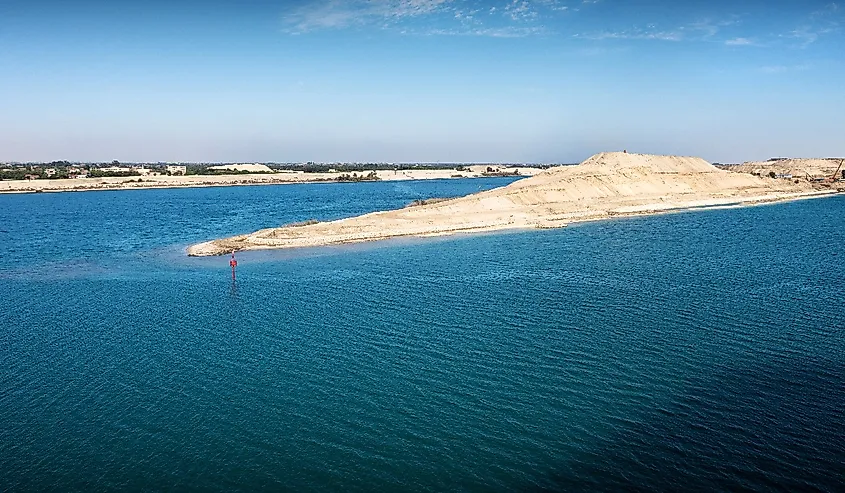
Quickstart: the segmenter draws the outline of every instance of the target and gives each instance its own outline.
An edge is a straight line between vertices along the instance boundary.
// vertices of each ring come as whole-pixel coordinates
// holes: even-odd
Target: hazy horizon
[[[489,2],[466,0],[325,0],[237,5],[193,2],[13,1],[5,3],[0,16],[0,65],[6,69],[0,81],[0,162],[47,162],[58,160],[93,162],[218,162],[575,163],[599,152],[626,149],[630,152],[698,156],[712,162],[741,162],[779,157],[819,157],[845,155],[843,60],[845,6],[825,1],[697,2],[585,0],[516,0]]]
[[[33,161],[0,161],[0,165],[44,165],[65,162],[71,165],[92,165],[96,164],[121,165],[213,165],[257,164],[287,166],[303,166],[314,165],[318,166],[341,165],[396,165],[447,166],[451,165],[460,166],[487,165],[537,166],[560,165],[577,165],[595,154],[576,161],[551,161],[543,162],[511,161],[397,161],[306,161],[295,162],[235,160],[229,161],[129,161],[111,160],[91,161],[69,160]],[[758,161],[767,161],[793,159],[804,159],[804,157],[790,156],[774,156]],[[827,159],[832,160],[845,159],[837,156],[815,156],[807,159]],[[712,164],[741,164],[748,161],[713,161]],[[607,152],[620,152],[618,151],[603,151]]]

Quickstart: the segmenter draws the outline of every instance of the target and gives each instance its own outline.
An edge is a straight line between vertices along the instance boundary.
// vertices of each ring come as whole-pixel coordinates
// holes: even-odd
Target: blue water
[[[187,259],[182,252],[189,243],[304,219],[330,219],[403,205],[417,198],[460,195],[509,183],[506,179],[328,184],[0,196],[0,420],[0,490],[238,490],[499,491],[740,490],[845,491],[845,196],[760,207],[703,211],[583,224],[563,229],[241,254],[237,284],[231,282],[226,258]]]

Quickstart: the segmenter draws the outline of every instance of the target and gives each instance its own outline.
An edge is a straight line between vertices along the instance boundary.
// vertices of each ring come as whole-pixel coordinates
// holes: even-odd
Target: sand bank
[[[237,250],[309,247],[413,236],[419,237],[526,228],[558,228],[573,222],[708,207],[746,205],[828,195],[837,191],[804,181],[776,179],[720,170],[700,158],[612,153],[601,153],[578,165],[552,168],[533,177],[518,181],[504,187],[463,197],[397,210],[378,212],[330,222],[265,229],[254,233],[210,241],[188,247],[188,254],[194,256],[218,255]]]
[[[827,179],[832,178],[834,174],[839,168],[842,159],[838,158],[783,158],[760,162],[748,162],[738,165],[724,165],[719,167],[729,171],[761,175],[768,175],[773,172],[778,176],[787,176],[800,179]],[[841,174],[836,178],[842,178]]]
[[[284,172],[261,174],[165,176],[121,177],[50,180],[8,180],[0,181],[0,193],[22,193],[101,190],[118,190],[156,188],[203,187],[222,186],[303,183],[337,181],[343,175],[351,175],[351,172],[308,173],[301,171]],[[383,181],[463,178],[476,178],[485,176],[486,168],[474,167],[464,171],[448,170],[421,170],[376,171],[378,178]],[[520,167],[518,168],[501,168],[502,174],[513,173],[516,169],[521,176],[533,176],[543,171],[538,168]]]

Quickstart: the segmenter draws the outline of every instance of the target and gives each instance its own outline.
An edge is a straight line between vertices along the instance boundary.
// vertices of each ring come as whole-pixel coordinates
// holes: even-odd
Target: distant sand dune
[[[526,228],[556,228],[574,222],[620,216],[654,213],[694,208],[759,203],[825,195],[836,192],[802,181],[776,179],[720,170],[700,158],[619,153],[597,154],[579,165],[558,167],[500,188],[463,197],[403,209],[372,213],[346,219],[303,226],[265,229],[254,233],[216,240],[191,246],[187,254],[194,256],[218,255],[237,250],[308,247],[413,236],[417,237]]]

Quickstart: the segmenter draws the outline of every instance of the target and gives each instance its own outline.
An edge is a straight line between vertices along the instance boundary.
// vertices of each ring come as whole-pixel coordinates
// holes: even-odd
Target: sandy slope
[[[831,178],[841,162],[839,158],[785,158],[771,161],[757,162],[747,162],[740,165],[733,165],[725,166],[721,168],[730,171],[755,174],[756,175],[768,175],[771,171],[779,175],[791,175],[796,178],[802,179],[807,178]]]
[[[563,227],[569,222],[599,219],[615,216],[650,213],[697,207],[755,203],[827,194],[831,190],[820,190],[806,181],[780,180],[720,170],[700,158],[612,153],[603,153],[594,156],[579,165],[558,167],[501,188],[441,202],[391,211],[378,212],[331,222],[266,229],[251,234],[211,241],[189,247],[188,254],[198,256],[223,254],[235,250],[303,247],[367,241],[406,236],[427,236],[509,229]]]

